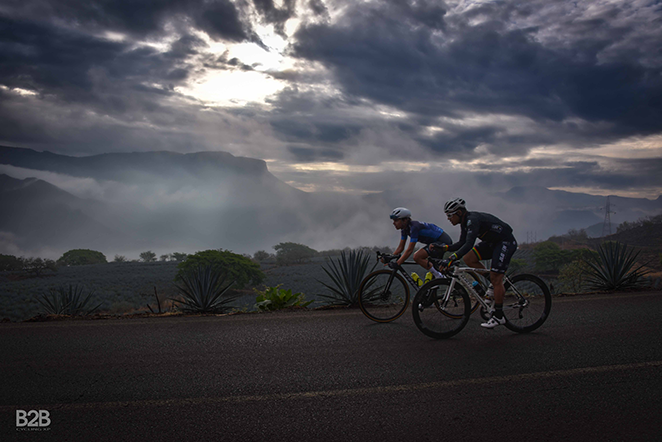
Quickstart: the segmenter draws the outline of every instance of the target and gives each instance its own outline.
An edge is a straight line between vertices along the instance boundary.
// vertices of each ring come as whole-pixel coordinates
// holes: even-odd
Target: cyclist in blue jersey
[[[493,328],[506,322],[503,313],[503,303],[505,292],[503,281],[504,275],[509,265],[510,261],[518,246],[510,226],[491,214],[479,212],[467,211],[465,201],[459,197],[447,202],[444,207],[444,211],[452,225],[461,225],[461,236],[458,242],[450,246],[433,247],[447,251],[454,252],[449,259],[444,261],[444,266],[448,266],[455,260],[462,258],[467,265],[474,268],[485,268],[479,260],[486,259],[491,259],[490,278],[491,284],[487,292],[487,296],[493,295],[495,303],[495,311],[491,319],[481,325],[486,328]],[[480,238],[481,242],[474,247],[475,241]]]
[[[393,210],[390,216],[396,229],[401,231],[401,238],[399,244],[394,252],[396,255],[402,253],[402,256],[397,260],[397,264],[401,265],[413,252],[417,243],[422,243],[427,245],[419,250],[413,255],[414,261],[438,278],[443,276],[432,265],[428,260],[429,256],[443,258],[443,251],[439,246],[436,251],[430,249],[430,243],[436,243],[448,245],[452,245],[452,240],[448,234],[435,224],[416,221],[411,219],[411,212],[402,206]],[[408,247],[405,249],[408,236],[410,240]]]

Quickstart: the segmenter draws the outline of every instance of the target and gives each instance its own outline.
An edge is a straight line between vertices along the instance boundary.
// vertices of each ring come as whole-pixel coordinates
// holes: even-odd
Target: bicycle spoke
[[[399,274],[395,274],[389,270],[379,270],[369,274],[362,283],[359,292],[359,305],[364,314],[369,318],[377,322],[389,322],[396,319],[403,314],[408,305],[409,295],[409,289],[405,281]]]

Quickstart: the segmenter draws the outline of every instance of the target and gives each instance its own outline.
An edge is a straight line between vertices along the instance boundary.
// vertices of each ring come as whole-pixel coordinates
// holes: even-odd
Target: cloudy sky
[[[185,153],[213,149],[266,160],[271,173],[303,191],[334,190],[356,194],[375,192],[418,180],[447,187],[470,181],[487,189],[506,190],[511,186],[536,184],[558,189],[656,198],[662,191],[662,4],[659,0],[587,1],[530,0],[526,1],[186,0],[3,0],[0,6],[0,144],[75,155],[115,152],[167,150]]]

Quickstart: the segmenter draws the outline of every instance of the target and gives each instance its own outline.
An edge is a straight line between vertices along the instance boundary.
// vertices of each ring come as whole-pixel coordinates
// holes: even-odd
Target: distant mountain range
[[[307,193],[289,186],[270,173],[264,161],[234,156],[225,152],[202,152],[186,154],[167,152],[122,153],[75,157],[25,149],[0,146],[0,165],[6,165],[0,179],[0,254],[18,250],[26,254],[60,253],[73,248],[91,248],[108,253],[133,253],[152,249],[157,252],[192,251],[220,247],[237,251],[271,250],[272,245],[285,241],[301,242],[319,249],[361,245],[396,245],[396,234],[386,217],[393,207],[405,205],[416,208],[417,219],[436,222],[457,239],[460,230],[446,223],[441,212],[441,203],[403,188],[361,197],[334,193]],[[511,224],[519,241],[524,242],[532,231],[539,240],[575,229],[587,228],[603,222],[606,197],[532,187],[516,187],[506,192],[494,193],[482,203],[474,198],[470,210],[491,211]],[[662,212],[662,196],[655,199],[611,197],[613,225]],[[32,170],[37,178],[18,179],[11,175],[20,167],[23,178]],[[93,186],[94,192],[85,192],[75,186]],[[493,206],[480,207],[489,200]]]

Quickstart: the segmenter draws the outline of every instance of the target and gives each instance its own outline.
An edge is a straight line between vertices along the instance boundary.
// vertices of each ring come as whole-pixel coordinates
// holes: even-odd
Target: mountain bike
[[[485,319],[489,319],[494,311],[494,300],[485,298],[478,292],[473,282],[467,274],[489,274],[490,270],[454,266],[442,271],[447,278],[433,280],[423,285],[416,294],[413,301],[412,313],[415,324],[426,335],[436,339],[448,338],[460,332],[466,325],[472,312],[477,308],[471,305],[470,294],[481,308],[481,315]],[[551,309],[551,294],[547,286],[540,278],[530,274],[519,274],[511,277],[504,275],[505,292],[503,310],[507,328],[518,333],[528,333],[540,327],[548,317]]]
[[[401,316],[407,309],[410,299],[410,293],[409,284],[417,290],[419,286],[404,268],[400,265],[395,269],[388,268],[374,271],[364,278],[359,288],[358,298],[360,307],[365,316],[374,321],[384,323],[393,321]],[[398,258],[402,255],[383,254],[377,251],[377,260],[386,263]],[[403,265],[419,265],[414,262],[404,262]]]

